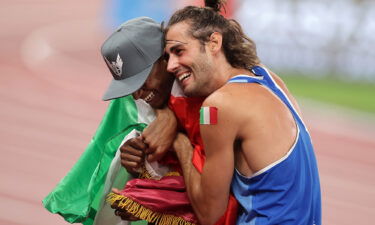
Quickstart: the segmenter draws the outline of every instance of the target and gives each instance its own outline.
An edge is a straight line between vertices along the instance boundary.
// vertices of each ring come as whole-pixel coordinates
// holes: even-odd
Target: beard
[[[183,91],[186,96],[191,97],[205,97],[211,94],[214,90],[211,90],[212,88],[214,79],[212,79],[214,75],[214,67],[210,61],[209,60],[206,54],[201,54],[194,63],[190,66],[192,73],[193,77],[193,81],[187,86],[185,87]]]

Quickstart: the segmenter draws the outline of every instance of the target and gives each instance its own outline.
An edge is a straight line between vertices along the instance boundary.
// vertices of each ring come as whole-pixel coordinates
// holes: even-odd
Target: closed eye
[[[182,55],[182,54],[184,50],[182,49],[174,49],[173,53],[178,56]]]

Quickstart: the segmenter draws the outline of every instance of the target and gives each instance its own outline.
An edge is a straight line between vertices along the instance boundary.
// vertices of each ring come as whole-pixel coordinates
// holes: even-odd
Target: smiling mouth
[[[185,73],[178,77],[179,82],[181,82],[181,83],[192,75],[191,74],[190,72],[186,73]]]
[[[144,99],[147,103],[148,102],[152,101],[155,95],[152,90]]]

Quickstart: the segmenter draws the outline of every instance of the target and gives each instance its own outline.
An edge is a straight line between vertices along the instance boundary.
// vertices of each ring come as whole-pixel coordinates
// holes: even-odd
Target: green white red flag
[[[134,130],[142,131],[149,122],[153,120],[154,116],[152,108],[142,101],[134,101],[131,96],[121,98],[117,99],[111,101],[104,117],[91,141],[82,155],[73,167],[67,174],[48,195],[43,200],[44,207],[49,211],[61,215],[68,223],[81,223],[85,225],[118,224],[129,224],[129,222],[120,223],[122,219],[114,215],[113,210],[109,206],[105,204],[105,196],[111,191],[111,187],[123,188],[130,175],[120,166],[118,157],[118,162],[113,162],[124,139]],[[146,225],[147,221],[140,221],[133,224],[142,225]],[[114,169],[112,165],[119,167]],[[105,208],[109,208],[109,210],[102,210]]]
[[[217,113],[218,111],[216,107],[201,107],[200,112],[200,124],[203,125],[213,125],[217,124]]]

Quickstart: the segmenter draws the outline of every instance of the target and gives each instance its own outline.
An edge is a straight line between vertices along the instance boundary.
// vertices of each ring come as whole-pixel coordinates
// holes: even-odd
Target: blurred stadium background
[[[74,164],[89,142],[97,127],[108,104],[100,100],[110,80],[110,75],[100,55],[99,49],[106,37],[125,20],[139,16],[149,16],[159,21],[166,21],[174,10],[189,4],[202,4],[197,0],[109,0],[104,1],[2,0],[0,4],[0,90],[0,179],[0,225],[21,225],[67,224],[60,216],[51,214],[42,207],[41,201]],[[281,74],[300,102],[315,145],[320,169],[323,198],[323,224],[335,225],[356,224],[371,225],[375,209],[375,46],[375,2],[370,0],[283,0],[229,0],[228,13],[242,24],[247,34],[256,41],[260,57],[267,66]]]

